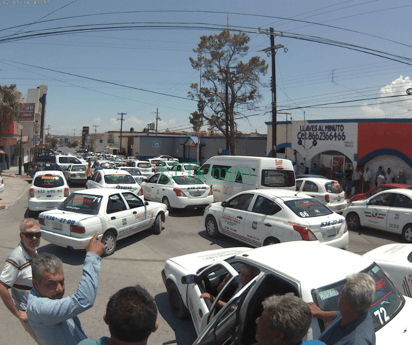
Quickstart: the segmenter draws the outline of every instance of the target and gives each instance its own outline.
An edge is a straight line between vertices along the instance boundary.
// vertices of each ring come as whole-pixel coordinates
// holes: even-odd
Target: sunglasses
[[[34,237],[36,238],[40,238],[42,234],[40,233],[42,232],[33,233],[29,233],[25,232],[27,233],[23,233],[24,236],[29,239],[33,239]]]

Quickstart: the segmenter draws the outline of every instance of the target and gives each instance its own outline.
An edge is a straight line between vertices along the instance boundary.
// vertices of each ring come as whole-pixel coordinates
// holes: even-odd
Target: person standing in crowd
[[[309,304],[313,317],[322,319],[325,324],[329,323],[324,332],[320,335],[319,340],[329,345],[360,344],[371,345],[375,345],[375,329],[369,309],[374,299],[376,287],[373,279],[367,273],[358,273],[352,276],[347,277],[347,281],[343,289],[339,294],[339,312],[331,311],[327,312],[323,311],[313,302]]]
[[[347,168],[344,173],[343,185],[343,189],[346,193],[350,193],[349,192],[351,185],[352,178],[353,172],[349,164],[347,164]]]
[[[15,166],[15,155],[13,152],[12,156],[11,161],[12,166]]]
[[[355,169],[354,173],[353,171],[351,189],[352,195],[354,195],[357,193],[357,189],[359,185],[361,177],[362,177],[362,173],[359,168],[358,165]]]
[[[382,174],[379,174],[377,177],[377,183],[376,181],[377,186],[379,186],[385,183],[385,176],[382,172]]]
[[[377,187],[378,183],[378,177],[381,175],[385,176],[383,175],[385,175],[382,166],[379,166],[378,171],[376,173],[376,180],[375,184]]]
[[[325,166],[326,165],[322,164],[320,169],[319,171],[319,175],[324,176],[326,176],[327,171]]]
[[[311,174],[315,175],[319,175],[320,170],[316,163],[314,163],[312,169]]]
[[[395,181],[397,183],[402,184],[406,184],[406,180],[403,170],[400,170],[398,175],[396,176]]]
[[[104,169],[100,166],[100,165],[99,161],[96,161],[94,165],[95,172],[96,171]]]
[[[99,339],[86,339],[81,341],[78,345],[113,345],[117,344],[126,345],[134,345],[136,344],[143,345],[147,344],[149,336],[157,330],[159,325],[157,318],[157,309],[156,304],[152,296],[142,286],[138,285],[121,289],[112,296],[109,301],[103,319],[109,328],[110,333],[110,337],[102,337]]]
[[[297,174],[300,175],[306,174],[305,173],[305,166],[303,162],[301,162],[299,167],[298,168]]]
[[[306,342],[302,342],[302,338],[306,336],[312,320],[311,311],[309,307],[303,300],[291,293],[287,293],[284,295],[276,295],[266,298],[263,302],[263,313],[256,320],[257,327],[255,336],[258,344],[265,345],[301,345],[303,344],[318,345],[325,344],[317,340],[313,340]]]
[[[364,183],[363,184],[363,192],[366,192],[370,190],[371,184],[371,171],[370,171],[368,166],[366,166],[365,171],[363,175],[363,179]]]
[[[27,309],[27,299],[32,286],[32,279],[31,260],[36,256],[38,247],[40,243],[41,234],[38,222],[32,218],[27,218],[20,223],[20,243],[11,253],[8,257],[0,276],[0,295],[3,302],[10,312],[19,319],[25,329],[37,344],[38,342],[36,336],[29,324],[26,311]],[[9,288],[11,291],[11,297],[9,293]]]
[[[91,164],[91,160],[89,160],[88,163],[87,167],[86,165],[85,173],[88,180],[90,180],[92,177],[93,173]]]
[[[9,157],[7,153],[5,154],[5,158],[7,169],[8,171],[10,168],[10,166]]]
[[[393,173],[392,173],[390,168],[387,169],[387,175],[386,173],[385,180],[386,184],[390,184],[394,182],[394,177]]]
[[[53,254],[45,253],[39,255],[34,258],[32,262],[32,276],[33,288],[28,296],[27,311],[28,320],[39,341],[43,345],[76,345],[82,340],[88,338],[81,325],[78,315],[92,307],[96,297],[100,269],[101,257],[106,247],[101,241],[97,240],[98,234],[97,232],[89,242],[86,247],[86,255],[83,268],[83,274],[77,289],[73,295],[63,298],[65,290],[63,267],[62,261]]]

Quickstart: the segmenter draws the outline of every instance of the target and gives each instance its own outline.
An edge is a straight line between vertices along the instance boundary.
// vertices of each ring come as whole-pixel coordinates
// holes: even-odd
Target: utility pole
[[[278,49],[283,48],[286,54],[287,48],[280,44],[275,45],[275,35],[282,36],[282,34],[279,35],[274,33],[274,30],[271,26],[270,31],[270,47],[262,50],[268,54],[266,55],[271,56],[272,68],[272,79],[271,83],[272,95],[272,157],[276,157],[277,135],[277,109],[276,86],[276,66],[275,61],[276,53]]]
[[[75,139],[75,135],[76,129],[73,129],[74,133],[73,131],[73,139]]]
[[[120,138],[120,154],[122,154],[122,125],[124,120],[123,117],[128,114],[122,112],[117,114],[121,116],[122,117],[119,119],[117,119],[121,121]]]
[[[225,74],[225,126],[226,146],[226,150],[229,150],[230,146],[229,145],[230,141],[229,134],[229,107],[228,88],[228,70],[226,67]]]
[[[158,109],[157,107],[156,114],[156,126],[155,131],[156,129],[156,137],[158,133],[158,123],[159,119],[161,122],[161,118],[159,118],[158,113]]]
[[[91,126],[95,127],[95,135],[97,132],[97,127],[99,127],[99,125],[93,125]]]
[[[50,134],[50,130],[51,126],[49,124],[45,129],[47,132],[47,136],[51,135]]]

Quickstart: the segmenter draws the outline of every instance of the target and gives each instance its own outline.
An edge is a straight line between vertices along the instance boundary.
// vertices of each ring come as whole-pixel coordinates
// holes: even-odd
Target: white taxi
[[[141,184],[146,198],[152,200],[164,203],[167,207],[169,211],[174,208],[204,208],[213,202],[213,194],[212,189],[196,177],[184,175],[179,175],[175,173],[168,173],[158,173],[154,175],[145,182]]]
[[[399,291],[403,292],[404,296],[412,297],[412,244],[387,244],[374,249],[364,254],[363,256],[376,262],[391,280]]]
[[[63,172],[68,183],[69,184],[79,183],[84,184],[87,182],[87,177],[85,173],[86,166],[82,164],[74,164],[70,166]]]
[[[169,214],[164,204],[153,202],[145,202],[135,194],[129,191],[109,189],[95,189],[93,190],[80,190],[71,194],[60,206],[58,210],[44,212],[39,214],[39,222],[43,239],[59,246],[77,249],[84,249],[91,238],[96,232],[100,234],[98,238],[106,245],[104,255],[111,255],[115,251],[117,241],[141,231],[152,228],[155,234],[160,234],[165,217]]]
[[[347,248],[349,237],[344,217],[330,210],[314,198],[292,191],[277,189],[262,189],[245,191],[237,194],[223,202],[214,203],[205,209],[204,220],[207,233],[212,238],[218,237],[220,233],[246,243],[252,246],[257,247],[283,242],[296,241],[316,241],[340,248]]]
[[[42,211],[57,208],[66,198],[70,193],[69,187],[64,176],[63,172],[51,170],[53,171],[39,171],[34,175],[31,186],[29,190],[28,203],[28,208],[29,212],[34,211]]]
[[[138,168],[128,167],[120,167],[117,169],[126,171],[130,173],[139,185],[142,183],[145,178],[141,173],[139,169]]]
[[[338,181],[334,180],[329,180],[322,177],[313,177],[309,178],[301,178],[296,180],[296,191],[299,191],[311,196],[316,199],[329,208],[333,211],[341,214],[347,205],[346,197],[346,193],[342,189]]]
[[[133,161],[128,164],[129,167],[133,167],[138,168],[141,173],[144,177],[148,178],[154,174],[155,172],[155,168],[153,167],[152,166],[150,162],[146,161]]]
[[[390,232],[401,235],[404,241],[408,242],[412,242],[412,190],[404,189],[390,189],[376,194],[368,199],[356,201],[349,203],[343,214],[346,218],[347,223],[350,230],[356,230],[363,226]]]
[[[360,272],[366,273],[372,277],[376,285],[375,298],[369,311],[373,319],[376,335],[376,345],[392,344],[407,345],[412,344],[412,333],[409,329],[412,315],[412,299],[402,296],[378,265],[371,260],[354,253],[316,243],[303,241],[286,243],[254,249],[244,248],[229,248],[191,254],[168,259],[162,272],[162,277],[168,293],[171,307],[177,317],[191,316],[198,337],[193,344],[229,344],[231,339],[241,339],[243,344],[255,344],[256,320],[263,312],[262,302],[269,296],[280,295],[291,292],[308,303],[313,302],[326,311],[338,311],[339,295],[345,285],[347,276]],[[313,317],[312,322],[304,341],[318,339],[324,328],[323,323]],[[240,284],[240,272],[244,265],[252,267],[257,275],[244,285]],[[206,292],[216,297],[212,304],[209,299],[204,299],[199,296]],[[218,293],[218,288],[228,273],[232,276]],[[225,306],[219,310],[219,301],[227,302]]]
[[[86,189],[101,188],[107,188],[126,189],[131,191],[135,193],[139,196],[143,196],[143,190],[130,173],[126,171],[118,169],[102,169],[94,172],[92,178],[86,182]]]

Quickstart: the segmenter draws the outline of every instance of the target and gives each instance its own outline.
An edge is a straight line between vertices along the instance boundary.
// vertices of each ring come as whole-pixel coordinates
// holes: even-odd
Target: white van
[[[269,188],[280,188],[284,189],[295,190],[295,175],[292,162],[290,160],[264,157],[242,156],[214,156],[207,160],[198,171],[198,178],[208,185],[212,187],[215,202],[222,201],[235,194],[242,191],[254,189]]]

